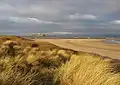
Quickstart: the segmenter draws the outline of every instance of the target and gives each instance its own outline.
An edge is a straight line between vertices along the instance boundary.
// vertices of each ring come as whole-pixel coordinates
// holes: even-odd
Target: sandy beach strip
[[[113,44],[102,42],[105,40],[103,39],[36,39],[35,41],[39,42],[40,41],[45,41],[53,44],[63,48],[72,49],[72,50],[85,52],[98,54],[102,56],[107,56],[113,59],[119,59],[120,61],[120,44]]]

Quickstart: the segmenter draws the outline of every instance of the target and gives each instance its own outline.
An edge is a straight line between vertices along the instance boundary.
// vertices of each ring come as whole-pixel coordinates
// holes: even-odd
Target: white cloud
[[[120,24],[120,20],[113,20],[115,21],[110,21],[111,24]]]
[[[18,29],[16,28],[20,29],[18,30],[25,29],[28,31],[30,31],[26,29],[27,25],[31,31],[36,31],[40,30],[45,31],[80,31],[84,32],[85,31],[90,32],[88,31],[92,31],[96,32],[94,30],[98,31],[98,28],[105,27],[103,31],[103,32],[107,30],[105,29],[113,29],[115,28],[120,30],[119,27],[120,26],[116,26],[113,24],[120,24],[120,20],[116,20],[111,22],[111,23],[115,23],[110,25],[110,22],[107,22],[107,20],[110,20],[115,18],[115,20],[117,16],[113,15],[115,11],[115,13],[119,13],[120,5],[120,0],[0,0],[0,26],[1,26],[0,30],[3,29],[3,30],[6,29]],[[104,19],[106,23],[106,25],[100,24],[98,23],[104,23]],[[15,25],[11,25],[14,23],[9,22],[9,21],[15,22],[16,22]],[[5,20],[3,16],[8,17]],[[87,21],[88,20],[93,20],[93,22]],[[11,16],[19,16],[17,17],[9,17]],[[45,26],[45,25],[50,24],[50,26]],[[82,23],[79,22],[80,19]],[[25,23],[26,24],[21,24],[21,23]],[[56,25],[56,24],[60,24],[61,25]],[[106,18],[103,17],[106,16]],[[57,23],[57,22],[59,22],[61,23]],[[44,24],[44,26],[43,25],[40,24]],[[108,30],[106,31],[111,31],[109,30]],[[111,15],[112,13],[112,17]],[[108,18],[107,16],[108,14]],[[99,17],[99,21],[98,19]],[[95,23],[94,21],[95,19]],[[55,20],[56,22],[54,22]],[[71,21],[72,20],[74,21]],[[100,21],[101,20],[103,21]],[[16,24],[17,23],[19,24]],[[108,26],[109,25],[111,26]],[[112,27],[113,26],[115,27]],[[93,28],[95,29],[92,29]]]
[[[40,20],[36,18],[26,17],[9,17],[8,20],[13,21],[19,23],[32,23],[45,24],[59,24],[61,23],[57,23],[52,21],[48,21]]]
[[[93,20],[97,19],[97,17],[91,14],[88,14],[82,15],[78,13],[74,13],[76,14],[71,15],[70,14],[68,18],[71,20],[76,20],[80,19],[85,20]]]
[[[71,32],[52,32],[52,34],[74,34]]]
[[[9,20],[12,21],[20,23],[19,22],[25,23],[34,22],[40,23],[41,22],[37,19],[35,18],[31,18],[27,17],[29,18],[17,17],[9,17]]]

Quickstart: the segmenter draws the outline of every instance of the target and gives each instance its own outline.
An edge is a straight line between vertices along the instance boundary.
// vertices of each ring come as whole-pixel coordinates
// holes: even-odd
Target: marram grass
[[[59,68],[58,72],[55,77],[55,81],[58,82],[59,80],[60,84],[61,85],[120,85],[120,74],[117,74],[109,72],[109,70],[110,60],[104,61],[99,58],[97,58],[87,55],[80,56],[78,55],[75,55],[71,56],[70,62],[69,60],[66,64],[64,64]]]
[[[28,40],[19,37],[0,37],[0,85],[120,85],[120,71],[119,66],[120,68],[120,63],[115,64],[111,64],[111,60],[109,59],[101,60],[98,56],[94,55],[90,55],[87,53],[75,52],[71,50],[61,48],[46,42],[36,42]],[[113,72],[117,70],[117,73]]]

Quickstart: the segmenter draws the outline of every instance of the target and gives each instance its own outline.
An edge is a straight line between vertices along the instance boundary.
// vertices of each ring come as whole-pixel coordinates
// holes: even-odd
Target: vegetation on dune
[[[63,49],[58,47],[51,44],[45,42],[41,42],[37,43],[35,42],[17,38],[13,37],[9,37],[9,39],[1,38],[0,55],[0,85],[52,85],[53,83],[54,74],[55,74],[57,68],[59,68],[62,64],[63,63],[68,60],[67,57],[62,54],[58,55],[58,53],[60,49],[62,50]]]
[[[113,64],[110,59],[106,59],[104,60],[100,58],[95,55],[92,56],[88,54],[84,54],[80,52],[76,52],[71,50],[61,48],[46,42],[36,42],[18,37],[11,37],[7,36],[9,37],[0,37],[0,45],[1,43],[0,50],[0,85],[120,85],[119,63],[115,63]]]
[[[82,57],[78,55],[75,55],[71,56],[70,62],[69,60],[66,64],[62,65],[60,69],[58,69],[58,73],[56,73],[55,81],[60,83],[60,85],[120,85],[120,74],[118,73],[115,74],[114,72],[110,72],[110,70],[115,70],[112,68],[110,68],[110,64],[111,60],[109,59],[104,61],[98,57],[95,57],[97,58],[87,55],[82,56]]]

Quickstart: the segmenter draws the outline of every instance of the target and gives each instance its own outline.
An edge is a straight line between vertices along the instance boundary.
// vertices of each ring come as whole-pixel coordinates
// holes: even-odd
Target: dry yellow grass
[[[47,42],[43,41],[36,42],[18,37],[2,36],[4,37],[0,37],[0,44],[1,42],[0,49],[0,85],[120,85],[120,71],[119,66],[120,68],[120,63],[115,64],[111,64],[109,59],[105,60],[100,59],[98,56],[94,55],[90,55],[87,53],[83,53],[61,48]]]
[[[66,60],[67,61],[66,57],[63,56],[65,55],[62,55],[62,58],[58,55],[58,51],[61,49],[62,51],[62,48],[56,46],[46,42],[42,42],[42,41],[37,43],[33,41],[24,39],[17,37],[13,37],[15,36],[9,37],[9,36],[7,37],[0,37],[1,38],[0,41],[1,45],[0,46],[0,85],[36,85],[52,85],[53,83],[53,79],[56,69],[61,66],[62,63],[66,61],[62,59],[64,59],[65,57]]]
[[[78,55],[73,55],[70,60],[71,61],[69,61],[65,64],[58,70],[58,74],[55,75],[57,75],[56,78],[57,80],[54,81],[58,82],[59,80],[60,84],[61,85],[120,85],[120,74],[116,74],[112,73],[109,71],[111,69],[109,68],[110,62],[112,60],[108,60],[104,61],[99,58],[97,58],[87,55],[80,56]]]

